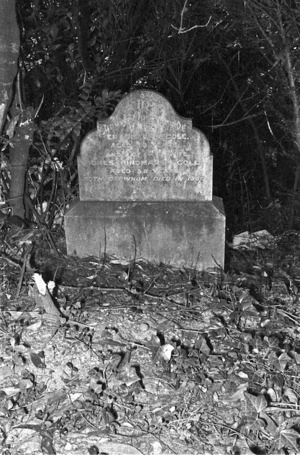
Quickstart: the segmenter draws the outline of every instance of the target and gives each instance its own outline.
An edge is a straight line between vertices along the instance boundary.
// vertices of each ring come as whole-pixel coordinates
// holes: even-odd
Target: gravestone
[[[132,259],[144,258],[157,263],[162,262],[180,267],[187,266],[202,270],[224,264],[225,228],[225,218],[222,200],[212,196],[212,179],[213,161],[208,142],[203,133],[192,126],[192,120],[179,117],[168,101],[160,94],[146,89],[130,93],[120,101],[111,117],[97,123],[97,130],[88,134],[83,141],[78,159],[79,198],[65,216],[65,229],[68,255],[75,253],[81,257],[91,255],[100,257],[105,254]]]

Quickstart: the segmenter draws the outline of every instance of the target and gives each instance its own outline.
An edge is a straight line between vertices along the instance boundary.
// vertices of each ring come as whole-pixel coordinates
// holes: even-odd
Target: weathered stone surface
[[[200,270],[224,264],[225,218],[222,208],[222,201],[217,197],[211,202],[202,201],[198,202],[110,202],[85,201],[75,205],[70,211],[66,220],[69,233],[67,237],[67,249],[70,254],[75,253],[80,257],[91,255],[100,257],[105,253],[112,254],[130,259],[143,258],[159,263],[161,262],[178,266],[189,266]]]
[[[212,200],[212,159],[208,142],[203,133],[192,127],[192,121],[178,116],[165,98],[157,93],[149,91],[136,91],[122,99],[109,119],[98,123],[97,130],[87,135],[82,144],[81,151],[78,161],[80,200],[88,200],[135,201],[140,200],[151,201],[184,200],[196,201],[205,200]]]
[[[142,257],[152,261],[166,263],[180,267],[184,265],[194,267],[201,270],[218,265],[224,266],[225,220],[222,200],[212,197],[212,158],[207,140],[199,130],[193,128],[190,120],[179,117],[165,98],[153,91],[137,91],[126,96],[119,104],[110,118],[98,123],[97,130],[90,133],[83,141],[78,162],[80,201],[74,204],[65,217],[65,226],[68,254],[76,252],[79,256],[113,254],[130,259]]]

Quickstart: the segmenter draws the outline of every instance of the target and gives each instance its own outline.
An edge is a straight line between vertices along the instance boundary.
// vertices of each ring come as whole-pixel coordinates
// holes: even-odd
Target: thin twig
[[[22,267],[20,276],[17,289],[16,298],[18,298],[20,294],[26,268],[27,264],[28,256],[29,256],[32,245],[30,245],[26,250],[24,255]]]
[[[184,15],[187,10],[187,7],[186,7],[188,0],[185,0],[180,16],[181,16],[180,20],[180,24],[179,28],[176,27],[171,24],[171,27],[178,31],[178,34],[182,34],[187,33],[194,29],[198,28],[202,28],[207,27],[211,20],[212,16],[210,16],[206,24],[202,25],[195,25],[187,29],[186,30],[184,26],[183,28],[183,21]]]

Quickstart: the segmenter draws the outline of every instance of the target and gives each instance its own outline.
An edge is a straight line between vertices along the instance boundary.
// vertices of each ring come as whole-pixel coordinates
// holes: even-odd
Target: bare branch
[[[184,27],[183,26],[183,21],[184,15],[187,10],[187,6],[186,8],[187,2],[189,0],[185,0],[183,7],[181,11],[180,27],[178,28],[174,26],[171,23],[171,27],[178,31],[178,34],[182,34],[187,33],[194,29],[198,28],[202,28],[207,27],[211,20],[212,16],[210,16],[206,24],[202,25],[196,25],[187,29]]]
[[[257,117],[264,114],[263,110],[259,112],[251,115],[245,117],[245,116],[241,118],[231,122],[227,123],[222,122],[221,124],[215,125],[210,125],[209,126],[211,129],[215,129],[223,127],[225,127],[237,124],[241,122],[249,120],[249,119]]]

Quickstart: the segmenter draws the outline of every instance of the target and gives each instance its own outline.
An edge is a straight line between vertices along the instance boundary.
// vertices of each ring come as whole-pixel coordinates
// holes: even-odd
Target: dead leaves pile
[[[300,330],[298,249],[284,255],[278,247],[276,251],[236,253],[234,269],[230,275],[216,269],[202,273],[189,269],[177,270],[140,261],[129,263],[114,259],[101,262],[91,258],[84,260],[63,257],[48,259],[47,263],[36,257],[37,270],[57,282],[52,297],[61,314],[56,320],[29,295],[30,278],[18,299],[14,301],[13,265],[5,262],[5,283],[1,293],[0,352],[0,440],[3,454],[101,454],[228,454],[299,454],[300,420],[299,396]]]

